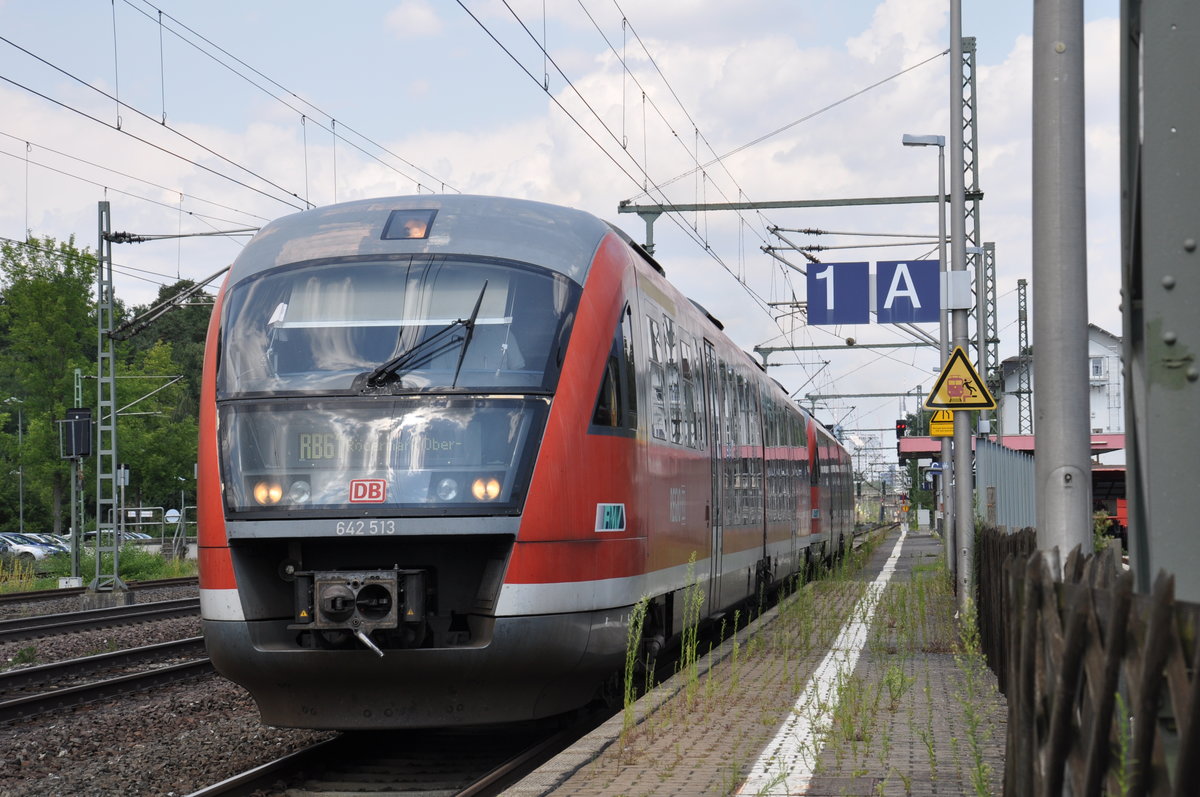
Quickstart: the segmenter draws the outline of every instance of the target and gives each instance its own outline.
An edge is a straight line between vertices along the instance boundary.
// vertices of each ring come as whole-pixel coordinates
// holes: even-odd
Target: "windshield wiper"
[[[463,319],[458,319],[448,324],[433,335],[420,341],[408,349],[377,367],[369,373],[361,374],[354,380],[356,386],[379,387],[411,370],[421,366],[464,340],[464,335],[444,339],[452,332],[467,322]]]
[[[485,280],[471,314],[465,323],[466,332],[465,339],[461,348],[451,386],[451,390],[456,387],[461,368],[474,333],[475,325],[482,301],[488,285],[488,280]]]
[[[427,363],[439,355],[461,344],[461,351],[455,370],[454,383],[456,383],[466,350],[470,343],[483,296],[488,284],[486,280],[469,318],[452,321],[432,335],[418,342],[408,349],[378,366],[371,372],[359,375],[354,381],[354,387],[360,389],[381,387],[400,376]],[[449,336],[460,327],[465,328],[466,334],[459,336]]]

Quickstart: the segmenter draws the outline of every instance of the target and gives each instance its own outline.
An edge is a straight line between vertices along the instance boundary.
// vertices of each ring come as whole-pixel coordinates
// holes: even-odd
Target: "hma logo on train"
[[[600,532],[615,532],[624,531],[626,527],[626,517],[624,504],[597,504],[595,531]]]

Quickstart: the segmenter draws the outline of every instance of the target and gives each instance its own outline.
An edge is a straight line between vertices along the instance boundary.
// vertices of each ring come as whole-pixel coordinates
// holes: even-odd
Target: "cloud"
[[[576,5],[509,0],[519,20],[497,1],[470,4],[490,31],[512,50],[519,67],[467,15],[424,0],[395,3],[384,24],[371,26],[366,13],[338,15],[338,31],[324,31],[331,53],[310,71],[287,72],[289,87],[338,114],[339,141],[315,111],[302,127],[295,112],[197,63],[196,85],[182,86],[167,46],[169,122],[313,204],[444,189],[522,197],[576,206],[616,223],[640,241],[647,233],[641,217],[616,211],[618,202],[649,188],[652,197],[678,203],[934,194],[936,151],[901,147],[902,133],[949,135],[949,60],[942,56],[893,80],[888,77],[947,48],[947,12],[940,0],[904,0],[842,5],[751,0],[736,5],[672,0],[631,8],[628,28],[610,4],[588,4],[599,31]],[[109,186],[117,226],[136,232],[202,231],[261,223],[248,213],[273,218],[293,210],[185,162],[163,156],[15,90],[0,87],[0,106],[9,111],[0,129],[19,138],[0,143],[0,229],[15,238],[27,221],[34,231],[64,237],[75,229],[94,247],[95,202],[104,191],[31,166],[26,206],[23,140],[35,142],[31,157]],[[657,254],[673,282],[719,317],[742,348],[788,340],[801,346],[905,340],[885,324],[839,328],[796,326],[786,307],[764,312],[762,303],[804,298],[804,277],[759,250],[781,244],[769,225],[835,231],[821,236],[791,235],[798,243],[842,246],[881,241],[845,232],[934,234],[937,218],[932,205],[728,212],[692,212],[660,217],[654,226]],[[996,243],[1002,358],[1015,352],[1015,282],[1030,275],[1030,38],[979,30],[978,102],[982,237]],[[1116,24],[1108,19],[1087,27],[1089,279],[1094,321],[1116,332],[1119,239],[1117,208]],[[933,353],[922,349],[867,350],[839,349],[773,356],[771,362],[804,362],[770,370],[788,389],[808,393],[902,391],[932,379]],[[205,277],[237,255],[239,244],[228,239],[186,239],[119,250],[116,257],[164,274]],[[838,403],[833,419],[852,427],[886,426],[915,401],[883,398]],[[56,148],[157,181],[160,190],[51,156],[36,146]],[[826,261],[894,259],[918,253],[907,249],[833,249],[817,254]],[[119,274],[118,295],[136,304],[157,288]],[[193,159],[256,187],[264,183],[190,147]],[[110,56],[97,50],[75,67],[100,83]],[[182,150],[182,143],[126,114],[126,127]],[[112,104],[67,94],[66,100],[108,119]],[[386,53],[386,68],[368,69],[354,57],[365,50]],[[160,85],[149,80],[141,106],[158,108]],[[567,86],[538,48],[544,42],[575,88]],[[113,194],[113,187],[153,196],[158,206]],[[408,164],[347,132],[360,129]],[[122,97],[133,96],[139,85],[122,71]],[[737,154],[694,173],[695,164],[735,150]],[[186,88],[211,101],[199,109],[179,92]],[[788,129],[747,148],[743,145],[803,118]],[[259,68],[280,75],[263,49]],[[290,70],[306,69],[288,54],[281,57]],[[36,88],[64,96],[49,79]],[[57,61],[69,51],[41,45]],[[0,52],[0,72],[16,73]],[[145,46],[157,54],[157,31]],[[802,255],[782,253],[802,268]],[[578,126],[550,98],[568,108]]]
[[[402,0],[387,16],[385,22],[388,29],[398,38],[402,39],[430,37],[440,34],[443,29],[443,24],[433,7],[427,0]]]

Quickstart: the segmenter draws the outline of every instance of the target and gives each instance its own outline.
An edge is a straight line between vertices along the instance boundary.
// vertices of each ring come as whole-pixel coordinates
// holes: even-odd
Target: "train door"
[[[822,439],[817,433],[816,425],[810,421],[808,431],[809,486],[810,492],[811,526],[812,542],[821,545],[821,549],[824,555],[828,555],[830,547],[824,536],[828,526],[828,519],[823,515],[821,481],[822,472],[821,451]]]
[[[723,422],[721,376],[713,345],[710,341],[704,340],[704,406],[710,432],[711,510],[709,514],[711,545],[709,581],[709,613],[714,612],[720,605],[720,592],[722,565],[723,500],[722,496],[723,468],[722,448],[728,433]]]

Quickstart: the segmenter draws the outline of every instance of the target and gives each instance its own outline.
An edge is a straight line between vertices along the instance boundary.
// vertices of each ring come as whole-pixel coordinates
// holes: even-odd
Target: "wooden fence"
[[[1174,601],[1173,578],[1161,573],[1150,595],[1133,594],[1131,577],[1112,549],[1086,559],[1073,552],[1067,560],[1061,581],[1051,574],[1056,551],[1013,554],[998,564],[994,557],[1008,545],[1019,549],[1023,542],[988,540],[997,531],[984,529],[980,549],[980,594],[981,640],[1008,699],[1005,793],[1009,795],[1191,795],[1200,793],[1200,689],[1195,670],[1200,663],[1200,606]],[[984,616],[1003,625],[998,644],[985,630]],[[1004,583],[998,590],[993,573],[998,569]]]

